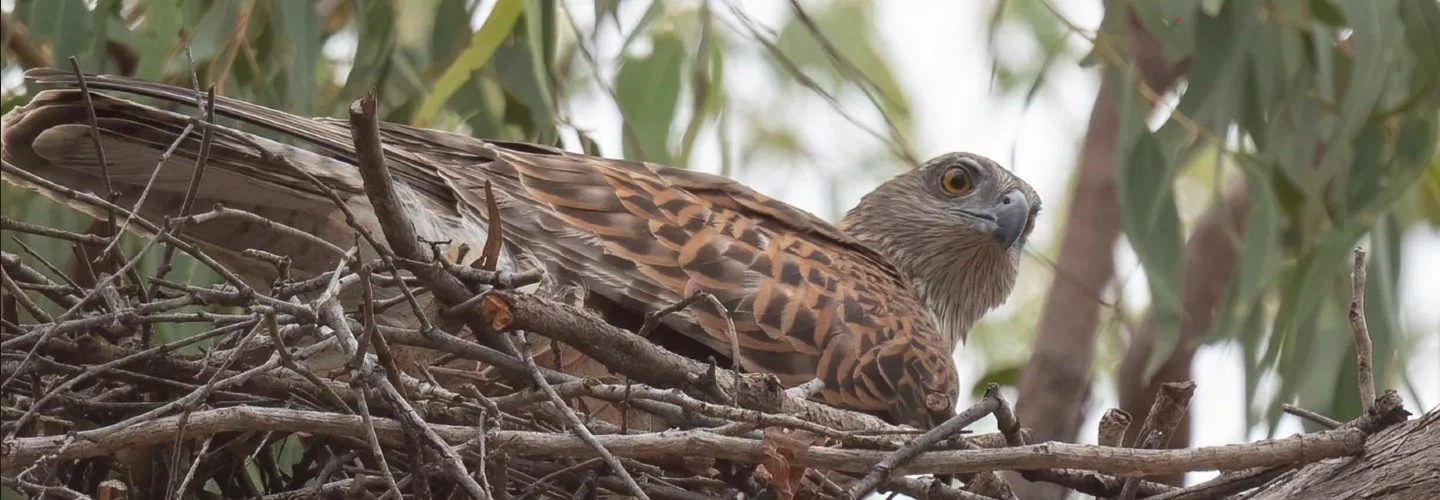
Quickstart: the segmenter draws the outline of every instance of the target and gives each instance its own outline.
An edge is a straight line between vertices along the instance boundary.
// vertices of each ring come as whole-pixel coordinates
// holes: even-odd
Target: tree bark
[[[1073,193],[1052,284],[1045,301],[1031,358],[1020,376],[1017,412],[1021,421],[1034,430],[1036,440],[1074,441],[1083,415],[1083,406],[1088,394],[1096,328],[1098,324],[1101,290],[1114,274],[1114,246],[1121,233],[1113,171],[1118,128],[1117,85],[1127,85],[1103,76],[1082,146]],[[1175,69],[1166,67],[1159,42],[1142,28],[1132,11],[1130,21],[1132,50],[1145,85],[1162,94],[1186,69],[1185,62]],[[1022,498],[1061,498],[1065,491],[1053,485],[1031,483],[1016,492]],[[1025,484],[1016,477],[1011,477],[1014,484]]]
[[[1142,378],[1153,349],[1155,340],[1155,327],[1152,314],[1147,311],[1118,371],[1120,407],[1131,414],[1135,422],[1144,422],[1161,384],[1195,379],[1191,374],[1193,358],[1202,336],[1211,328],[1214,308],[1231,280],[1237,257],[1237,246],[1231,235],[1242,234],[1250,204],[1243,179],[1237,179],[1226,186],[1221,198],[1207,210],[1190,236],[1184,249],[1185,269],[1182,279],[1183,316],[1177,348],[1148,382]],[[1170,448],[1184,448],[1191,442],[1188,412],[1168,442]],[[1183,474],[1150,478],[1154,481],[1177,485],[1183,484]],[[1141,426],[1131,425],[1124,442],[1132,443]]]
[[[1326,460],[1281,477],[1258,490],[1252,500],[1273,500],[1299,498],[1333,498],[1338,499],[1361,498],[1370,500],[1389,499],[1398,500],[1440,498],[1440,407],[1436,407],[1420,417],[1386,429],[1367,439],[1364,454],[1356,458]]]

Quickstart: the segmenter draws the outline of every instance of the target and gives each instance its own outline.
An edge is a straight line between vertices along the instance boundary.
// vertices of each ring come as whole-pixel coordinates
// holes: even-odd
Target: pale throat
[[[985,248],[972,248],[958,255],[952,253],[948,259],[898,259],[906,262],[897,262],[908,276],[921,302],[934,316],[939,330],[946,340],[948,348],[954,349],[964,342],[973,326],[987,313],[1004,302],[1014,285],[1016,277],[1015,259],[1007,252]]]

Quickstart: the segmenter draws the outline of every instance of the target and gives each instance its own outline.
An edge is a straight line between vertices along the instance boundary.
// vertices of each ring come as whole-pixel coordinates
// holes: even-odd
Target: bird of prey
[[[701,290],[719,299],[734,323],[741,365],[745,371],[774,373],[787,387],[818,379],[825,385],[814,398],[834,406],[877,414],[893,422],[928,428],[951,416],[959,390],[953,352],[981,316],[1006,300],[1016,280],[1019,258],[1042,202],[1027,183],[988,158],[968,153],[945,153],[876,187],[836,225],[724,177],[644,162],[592,157],[540,145],[480,139],[453,133],[382,122],[380,130],[388,165],[420,237],[482,247],[489,221],[484,185],[491,183],[503,230],[502,270],[541,266],[554,281],[584,288],[586,305],[615,321],[640,318]],[[214,204],[249,211],[347,249],[356,236],[332,197],[309,179],[318,179],[372,234],[382,233],[362,187],[348,121],[300,116],[228,98],[216,97],[216,114],[280,134],[284,142],[218,125],[194,206],[199,212]],[[191,122],[188,116],[91,91],[108,170],[123,207],[134,203],[154,176],[140,214],[155,221],[178,215],[201,147],[199,132],[188,134],[156,174],[161,155]],[[41,84],[71,88],[45,90],[3,117],[3,159],[7,169],[19,169],[77,190],[104,191],[85,102],[74,73],[39,68],[26,74]],[[341,254],[265,224],[218,217],[186,228],[186,235],[259,287],[274,279],[275,269],[240,254],[249,247],[292,257],[294,270],[314,276],[334,268]],[[732,342],[721,311],[702,302],[668,315],[651,339],[684,339],[718,357],[730,356]],[[89,88],[144,95],[171,105],[196,105],[196,93],[190,89],[115,76],[88,76]],[[3,178],[66,203],[78,203],[60,193],[49,192],[7,171]]]

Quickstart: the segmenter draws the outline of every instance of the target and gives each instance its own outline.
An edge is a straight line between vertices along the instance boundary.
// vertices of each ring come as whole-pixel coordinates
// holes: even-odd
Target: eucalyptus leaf
[[[380,86],[384,81],[389,68],[390,61],[396,46],[395,13],[390,3],[383,0],[362,0],[355,7],[359,21],[356,52],[352,67],[348,74],[339,100],[345,104],[372,88]]]
[[[623,141],[625,158],[668,164],[672,161],[669,140],[671,125],[674,121],[680,93],[680,83],[685,61],[684,45],[675,34],[663,33],[652,39],[652,51],[647,56],[626,58],[621,64],[614,85],[627,136]]]
[[[95,66],[87,63],[92,45],[89,40],[91,25],[91,15],[83,0],[23,0],[19,2],[25,7],[28,14],[24,21],[35,44],[47,42],[51,44],[52,64],[62,67],[69,67],[68,58],[74,55],[82,64],[82,68]]]
[[[481,27],[473,33],[470,44],[446,70],[423,101],[412,122],[415,126],[424,126],[431,121],[447,100],[469,79],[472,72],[485,66],[499,46],[509,35],[524,8],[525,0],[498,0]]]
[[[312,114],[318,87],[318,68],[321,46],[319,30],[320,24],[315,5],[307,2],[290,2],[282,2],[283,21],[286,36],[292,47],[287,92],[286,97],[291,107],[290,111],[304,115]]]

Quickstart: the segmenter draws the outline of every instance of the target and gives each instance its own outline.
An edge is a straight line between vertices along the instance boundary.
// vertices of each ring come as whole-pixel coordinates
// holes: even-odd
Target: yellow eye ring
[[[948,170],[943,175],[941,181],[942,188],[950,194],[959,196],[967,194],[974,188],[972,180],[968,173],[962,169],[957,168]]]

